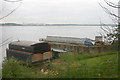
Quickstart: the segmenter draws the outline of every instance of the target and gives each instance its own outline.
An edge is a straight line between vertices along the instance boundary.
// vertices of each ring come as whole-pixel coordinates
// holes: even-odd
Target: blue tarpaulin
[[[92,46],[93,44],[90,42],[86,41],[85,40],[84,45],[88,45]]]

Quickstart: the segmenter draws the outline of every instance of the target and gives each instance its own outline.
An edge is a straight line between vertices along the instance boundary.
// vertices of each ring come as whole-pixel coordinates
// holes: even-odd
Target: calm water
[[[2,48],[2,56],[0,53],[0,56],[4,57],[5,55],[6,57],[5,52],[6,47],[7,49],[7,44],[12,41],[19,40],[24,40],[35,41],[39,41],[39,38],[47,38],[45,37],[49,35],[53,36],[57,36],[72,37],[76,37],[81,38],[82,36],[82,38],[86,37],[89,38],[94,39],[95,36],[99,35],[99,32],[101,32],[101,30],[99,26],[84,26],[86,27],[80,26],[6,26],[4,27],[0,27],[0,30],[2,30],[2,41],[5,41],[6,40],[5,44]],[[0,37],[0,42],[1,40],[1,39]],[[1,34],[0,36],[1,37]]]
[[[31,40],[38,41],[40,37],[41,38],[46,38],[47,35],[51,35],[62,36],[68,36],[79,37],[79,38],[83,37],[87,37],[93,39],[94,39],[95,34],[96,35],[99,35],[98,31],[99,33],[100,31],[100,27],[96,26],[84,26],[86,27],[78,26],[58,26],[60,27],[54,26],[12,26],[14,27],[10,26],[7,26],[2,28],[3,33],[2,36],[3,34],[3,39],[6,39],[12,37],[14,41],[15,40]]]

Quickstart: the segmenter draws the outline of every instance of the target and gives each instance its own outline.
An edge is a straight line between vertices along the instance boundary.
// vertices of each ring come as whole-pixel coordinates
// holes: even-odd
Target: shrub
[[[4,60],[2,64],[2,77],[5,78],[34,78],[39,76],[37,75],[36,75],[34,71],[33,71],[29,68],[29,64],[16,60],[14,57],[11,57],[11,58],[7,60],[7,59]]]

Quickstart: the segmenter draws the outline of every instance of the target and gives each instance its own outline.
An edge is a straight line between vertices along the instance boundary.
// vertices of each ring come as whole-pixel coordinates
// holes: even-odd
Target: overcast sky
[[[23,1],[15,3],[11,3],[3,1],[2,2],[2,8],[0,12],[3,12],[0,14],[0,18],[1,17],[7,14],[14,9],[20,5],[20,6],[16,11],[6,18],[1,21],[4,22],[9,22],[26,23],[70,23],[89,24],[93,24],[100,23],[100,20],[105,23],[112,23],[112,21],[109,17],[109,15],[97,4],[100,3],[106,7],[107,7],[111,10],[113,10],[116,14],[117,12],[118,11],[114,9],[109,7],[105,4],[104,0],[23,0]],[[115,3],[116,3],[120,0],[108,0]],[[1,9],[1,5],[0,7]]]

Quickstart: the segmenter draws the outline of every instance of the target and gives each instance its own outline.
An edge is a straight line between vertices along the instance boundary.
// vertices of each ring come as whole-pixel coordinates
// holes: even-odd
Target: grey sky
[[[1,16],[3,16],[7,14],[16,7],[21,4],[21,6],[13,13],[9,16],[1,21],[5,22],[9,22],[26,23],[75,23],[84,24],[86,23],[91,24],[100,23],[100,20],[105,23],[112,23],[111,19],[110,19],[108,14],[106,14],[103,10],[98,4],[98,2],[107,7],[109,7],[105,4],[104,0],[23,0],[22,3],[22,5],[19,1],[19,3],[10,3],[3,1],[2,4],[2,15],[0,15]],[[120,0],[108,0],[116,3]],[[117,10],[113,10],[116,14],[117,12]],[[108,8],[111,10],[113,9],[112,8]]]

